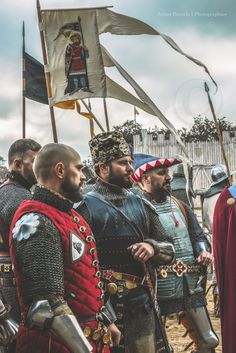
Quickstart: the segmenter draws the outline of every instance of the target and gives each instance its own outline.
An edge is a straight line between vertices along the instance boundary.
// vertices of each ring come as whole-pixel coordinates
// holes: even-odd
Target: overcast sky
[[[203,87],[205,80],[209,84],[218,117],[226,116],[228,120],[236,123],[235,105],[236,77],[236,38],[235,13],[236,5],[234,0],[95,0],[68,0],[64,1],[56,0],[41,0],[41,8],[74,8],[94,6],[113,5],[113,11],[137,18],[146,22],[159,31],[170,35],[184,51],[205,63],[219,86],[218,92],[214,95],[214,88],[203,69],[195,65],[169,47],[160,37],[143,35],[139,36],[117,36],[108,34],[100,36],[101,42],[118,62],[125,68],[150,96],[165,115],[177,127],[191,127],[193,116],[200,114],[211,117]],[[42,53],[37,21],[36,6],[36,0],[1,0],[0,23],[1,38],[0,43],[1,49],[0,62],[1,66],[0,77],[1,86],[0,95],[0,155],[6,158],[8,148],[14,140],[22,137],[21,104],[21,79],[22,21],[25,20],[26,32],[26,51],[42,62]],[[69,144],[78,150],[85,160],[89,155],[87,144],[89,137],[89,128],[88,121],[74,112],[55,109],[58,137],[60,142]],[[52,141],[52,134],[49,115],[47,106],[27,100],[26,114],[27,118],[26,132],[28,137],[35,139],[43,145]],[[109,99],[107,103],[111,127],[133,117],[133,107],[124,103]],[[148,128],[159,124],[156,118],[141,111],[136,120]],[[100,122],[105,126],[104,119],[103,107],[100,100],[96,99],[92,103],[93,110]],[[119,74],[112,70],[108,75],[127,88],[130,87],[120,78]]]

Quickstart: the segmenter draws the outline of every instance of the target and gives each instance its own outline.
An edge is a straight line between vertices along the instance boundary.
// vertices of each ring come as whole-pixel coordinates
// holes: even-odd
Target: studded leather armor
[[[72,204],[66,200],[62,199],[45,189],[37,188],[35,192],[34,200],[24,202],[16,213],[12,225],[10,239],[11,254],[14,266],[21,311],[24,318],[27,313],[31,303],[39,298],[44,299],[49,299],[54,296],[63,295],[73,313],[82,324],[96,330],[98,323],[94,317],[103,306],[103,293],[95,243],[89,227],[80,215],[71,208]],[[21,326],[17,346],[22,353],[33,347],[33,342],[37,341],[40,334],[37,329],[31,329]],[[51,347],[51,352],[58,352],[69,353],[68,349],[56,338],[52,336]],[[47,345],[51,335],[48,331],[43,333],[43,338],[37,351],[39,353],[47,351]],[[30,259],[23,256],[32,250],[34,255],[33,264],[29,264]],[[32,278],[32,288],[25,289],[23,285],[27,283],[28,278]],[[94,352],[100,352],[102,347],[94,342],[90,342],[94,347]],[[91,321],[84,322],[83,317],[92,317]],[[57,260],[53,254],[57,253]],[[48,228],[49,222],[53,225]],[[48,223],[44,223],[47,217]],[[28,341],[25,345],[26,337]]]

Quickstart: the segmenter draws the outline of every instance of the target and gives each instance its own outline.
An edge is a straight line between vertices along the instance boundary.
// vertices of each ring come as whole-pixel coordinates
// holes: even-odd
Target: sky
[[[173,50],[158,36],[141,35],[137,36],[119,36],[107,34],[100,35],[100,41],[111,54],[131,75],[145,91],[169,120],[178,128],[185,127],[190,128],[193,122],[193,117],[199,115],[211,117],[206,95],[204,91],[204,81],[208,83],[217,115],[221,119],[224,115],[230,121],[236,124],[235,100],[236,82],[236,30],[235,21],[236,4],[234,0],[93,0],[40,0],[41,9],[71,8],[104,6],[113,5],[113,11],[142,20],[161,32],[171,36],[184,51],[203,62],[208,68],[218,85],[217,94],[209,78],[201,67],[197,66]],[[15,140],[22,137],[22,85],[21,76],[22,22],[25,21],[26,33],[26,51],[37,59],[42,62],[42,51],[39,33],[35,0],[1,0],[0,21],[0,63],[2,69],[0,73],[0,156],[6,158],[9,147]],[[88,120],[77,113],[56,108],[55,113],[58,138],[59,142],[68,144],[78,150],[84,160],[89,157],[88,141],[90,137]],[[52,142],[52,133],[48,106],[27,100],[26,105],[26,137],[35,139],[43,145]],[[107,104],[110,126],[118,125],[129,119],[133,119],[133,106],[108,98]],[[158,119],[140,110],[136,120],[146,128],[152,128],[156,125],[161,126]],[[105,120],[102,102],[99,98],[91,101],[94,114],[105,128]],[[108,69],[109,76],[132,92],[127,84],[114,69]],[[96,134],[101,131],[96,127]]]

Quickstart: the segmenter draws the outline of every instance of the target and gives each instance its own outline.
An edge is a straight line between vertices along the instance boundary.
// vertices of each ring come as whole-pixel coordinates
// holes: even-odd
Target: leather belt
[[[6,257],[10,257],[10,253],[7,251],[0,251],[0,258],[1,256]]]
[[[103,322],[103,318],[101,312],[97,312],[96,314],[88,316],[77,316],[78,322],[84,323],[89,322],[95,321],[99,322]]]
[[[102,277],[110,281],[115,280],[121,280],[129,282],[131,282],[138,285],[142,284],[143,280],[142,278],[134,275],[124,273],[116,272],[112,270],[102,270]]]
[[[180,261],[177,262],[171,265],[164,265],[158,266],[157,270],[159,275],[164,278],[168,277],[168,273],[173,273],[179,277],[182,277],[184,273],[188,273],[199,272],[200,268],[200,265],[196,264],[186,264],[180,260]]]
[[[129,290],[136,288],[141,285],[145,285],[144,281],[145,280],[140,277],[133,275],[124,273],[116,272],[112,270],[103,270],[101,271],[102,275],[101,274],[102,278],[108,281],[106,288],[109,294],[116,294],[121,297],[127,294]]]
[[[15,286],[16,284],[15,278],[0,278],[0,287],[6,287]]]
[[[9,273],[13,271],[13,265],[9,263],[0,263],[0,272],[7,273]]]

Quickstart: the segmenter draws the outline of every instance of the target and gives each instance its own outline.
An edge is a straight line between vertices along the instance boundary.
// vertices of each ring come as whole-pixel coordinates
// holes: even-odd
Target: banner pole
[[[40,4],[39,0],[37,0],[37,8],[38,20],[40,35],[42,50],[43,56],[44,66],[48,64],[47,59],[45,42],[44,41],[44,36],[42,26],[42,18],[41,13]],[[55,118],[54,109],[49,103],[49,109],[50,113],[51,121],[53,136],[53,140],[56,144],[58,141],[57,132]],[[52,97],[51,96],[51,91],[50,82],[51,82],[50,78],[50,74],[49,72],[45,72],[45,76],[47,89],[48,98]]]
[[[25,25],[23,20],[22,31],[22,138],[26,138],[26,113],[25,96]]]

